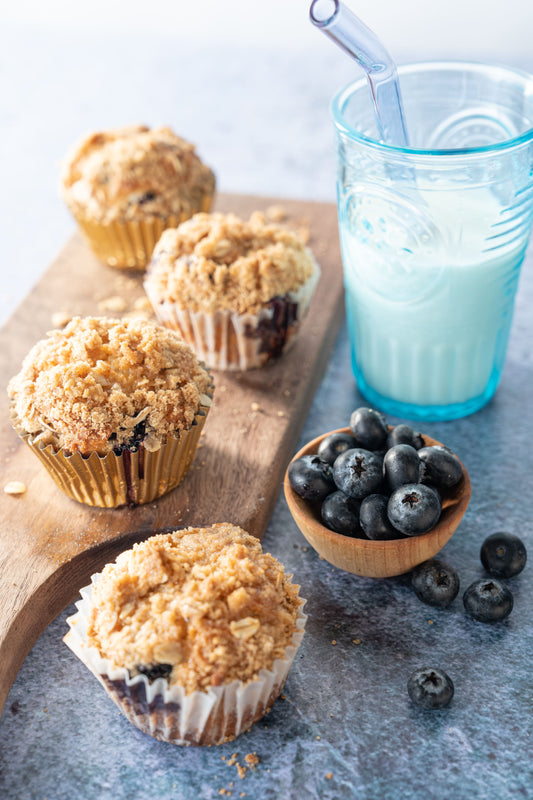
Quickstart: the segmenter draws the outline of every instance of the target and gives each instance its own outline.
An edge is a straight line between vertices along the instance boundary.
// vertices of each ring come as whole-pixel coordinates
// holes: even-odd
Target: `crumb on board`
[[[61,328],[66,326],[72,319],[72,315],[65,311],[58,311],[52,314],[51,321],[54,328]]]
[[[267,217],[274,222],[280,223],[287,219],[288,214],[286,209],[280,204],[273,204],[268,207],[265,212]]]
[[[4,487],[4,493],[11,495],[20,495],[24,494],[27,490],[26,485],[22,481],[18,481],[14,480],[7,483]]]
[[[250,407],[253,412],[256,412],[260,410],[260,408],[259,403],[258,403],[254,401],[254,402],[251,403]]]
[[[98,302],[98,307],[100,311],[118,313],[127,310],[127,304],[123,297],[118,295],[114,295],[103,299]]]
[[[140,297],[135,300],[132,307],[136,310],[150,311],[152,310],[152,306],[147,296],[143,297]]]

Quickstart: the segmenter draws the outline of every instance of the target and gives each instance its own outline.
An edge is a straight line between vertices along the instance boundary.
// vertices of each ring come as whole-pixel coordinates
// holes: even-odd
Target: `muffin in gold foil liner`
[[[234,740],[267,714],[281,693],[303,638],[307,616],[303,611],[304,599],[298,611],[295,630],[290,644],[285,649],[284,657],[275,660],[271,669],[262,668],[257,679],[247,683],[237,680],[217,686],[211,686],[208,691],[197,691],[187,694],[181,685],[170,685],[163,677],[150,682],[144,674],[130,675],[127,669],[114,666],[95,649],[87,644],[87,627],[93,587],[100,577],[97,573],[91,577],[92,584],[80,590],[81,600],[76,602],[77,613],[66,619],[70,629],[63,639],[66,645],[94,675],[129,722],[143,732],[159,740],[178,745],[211,746]]]
[[[170,437],[155,451],[146,450],[142,444],[135,450],[124,449],[119,455],[112,451],[104,456],[94,452],[87,457],[75,452],[71,454],[50,444],[44,445],[21,427],[13,410],[11,414],[13,427],[33,453],[37,456],[59,488],[72,499],[91,506],[114,508],[125,505],[138,505],[152,502],[176,487],[184,477],[192,464],[211,403],[210,397],[208,402],[201,406],[189,430],[179,431],[176,437]]]
[[[168,228],[174,228],[198,211],[209,212],[212,204],[213,195],[205,195],[200,208],[194,209],[189,213],[159,217],[154,216],[139,220],[99,222],[75,213],[75,219],[87,243],[98,259],[111,267],[127,270],[144,270],[150,259],[154,248],[163,231]]]

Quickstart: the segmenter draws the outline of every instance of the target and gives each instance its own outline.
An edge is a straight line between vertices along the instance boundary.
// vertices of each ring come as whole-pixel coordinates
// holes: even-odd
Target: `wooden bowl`
[[[442,511],[437,525],[430,531],[421,535],[392,540],[378,541],[349,537],[332,531],[323,525],[315,508],[295,493],[290,485],[287,470],[284,480],[285,497],[292,515],[301,532],[318,554],[335,566],[357,575],[377,578],[390,577],[406,573],[422,562],[436,556],[456,530],[465,512],[471,497],[471,483],[467,472],[462,464],[463,475],[459,484],[447,493],[442,493]],[[325,433],[311,441],[298,451],[291,462],[305,455],[315,454],[321,441],[333,432],[351,433],[349,427]],[[423,434],[425,445],[437,445],[441,443]]]

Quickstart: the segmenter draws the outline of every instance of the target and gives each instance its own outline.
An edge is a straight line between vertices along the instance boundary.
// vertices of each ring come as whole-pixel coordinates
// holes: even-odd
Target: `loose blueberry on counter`
[[[298,495],[304,499],[314,501],[322,501],[325,497],[336,489],[333,477],[331,466],[316,455],[305,455],[290,464],[288,471],[288,476],[291,487]]]
[[[321,506],[321,517],[326,527],[338,533],[356,538],[364,538],[364,533],[360,526],[359,517],[359,502],[349,497],[340,491],[335,491],[326,497]]]
[[[389,540],[403,538],[403,535],[392,526],[388,517],[387,512],[388,496],[376,493],[367,496],[362,500],[359,515],[359,521],[362,529],[366,535],[370,540]]]
[[[431,606],[440,607],[446,607],[454,600],[459,591],[460,583],[458,575],[455,569],[446,563],[438,559],[433,559],[423,562],[414,569],[411,576],[411,584],[417,597],[423,602]]]
[[[322,440],[317,450],[317,455],[325,461],[332,465],[338,456],[349,449],[357,448],[357,444],[353,436],[347,433],[338,432],[331,434]]]
[[[352,414],[350,420],[350,428],[357,442],[357,446],[369,450],[376,450],[385,449],[388,431],[388,427],[384,416],[380,411],[364,407],[355,410]]]
[[[464,591],[463,601],[466,612],[474,619],[483,622],[495,622],[505,619],[511,612],[513,608],[513,596],[510,590],[496,579],[482,579],[474,582]]]
[[[423,534],[432,529],[438,521],[441,510],[441,503],[438,495],[431,487],[420,484],[407,484],[395,490],[391,495],[388,502],[387,512],[390,521],[394,527],[406,535],[411,536]]]
[[[421,434],[413,430],[413,428],[406,424],[398,424],[389,431],[387,436],[386,447],[390,448],[398,444],[408,444],[418,450],[426,445]]]
[[[454,693],[454,686],[453,682],[447,673],[440,669],[427,667],[416,670],[412,673],[408,680],[407,687],[409,696],[414,703],[426,709],[435,709],[442,708],[448,705],[453,697]]]
[[[494,577],[509,578],[519,574],[523,569],[527,560],[527,553],[525,545],[519,537],[513,534],[505,532],[496,532],[486,538],[481,547],[480,558],[485,569]]]
[[[381,458],[368,450],[361,448],[355,448],[346,451],[337,458],[333,466],[333,478],[337,488],[352,498],[360,500],[369,494],[376,492],[382,483],[383,471]]]
[[[420,479],[421,467],[422,462],[420,461],[417,450],[409,444],[399,444],[391,447],[385,454],[383,461],[384,476],[388,487],[391,492],[405,484],[418,483]]]
[[[449,448],[439,445],[422,447],[417,453],[422,463],[421,482],[444,489],[452,488],[458,484],[462,476],[462,467],[460,461]]]
[[[136,671],[146,676],[149,682],[151,683],[159,678],[169,679],[169,678],[173,668],[172,664],[164,663],[154,663],[156,664],[144,665],[139,665],[136,667]]]

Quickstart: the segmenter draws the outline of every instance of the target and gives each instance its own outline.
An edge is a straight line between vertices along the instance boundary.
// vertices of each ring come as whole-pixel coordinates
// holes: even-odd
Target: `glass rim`
[[[407,147],[389,144],[361,133],[350,126],[344,119],[344,110],[351,96],[362,87],[368,88],[367,77],[362,77],[340,88],[335,94],[331,102],[331,113],[337,132],[345,134],[349,139],[375,149],[398,155],[444,156],[453,157],[475,154],[491,154],[514,148],[529,141],[533,141],[533,125],[519,135],[493,144],[459,148],[421,148]],[[488,73],[497,72],[520,79],[524,84],[529,82],[533,96],[533,75],[518,68],[472,61],[439,61],[414,62],[401,65],[396,68],[399,76],[420,71],[463,71]]]

